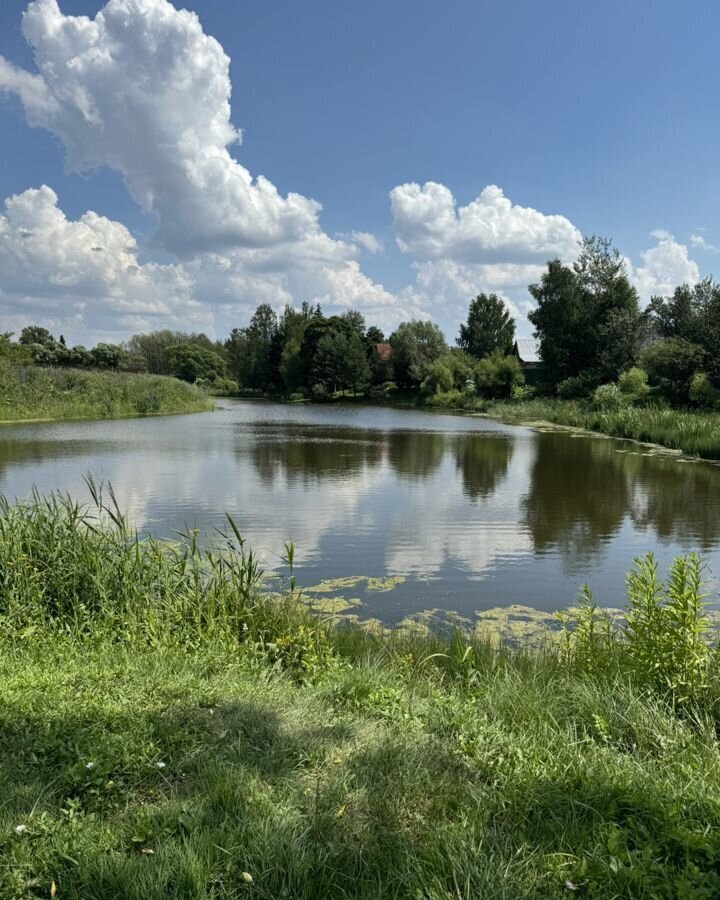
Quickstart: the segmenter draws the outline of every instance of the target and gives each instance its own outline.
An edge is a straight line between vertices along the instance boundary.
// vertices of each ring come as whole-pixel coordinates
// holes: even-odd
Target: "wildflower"
[[[156,766],[158,769],[162,769],[166,768],[166,763],[162,761],[158,761],[156,764]]]
[[[16,834],[20,835],[24,834],[27,830],[27,825],[25,824],[20,824],[15,827],[15,830]]]
[[[95,763],[91,761],[90,761],[85,764],[85,768],[89,770],[91,770],[95,767]]]

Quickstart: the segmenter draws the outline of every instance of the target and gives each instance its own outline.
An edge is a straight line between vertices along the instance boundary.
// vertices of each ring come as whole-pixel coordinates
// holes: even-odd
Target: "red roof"
[[[380,342],[376,344],[376,352],[381,361],[390,361],[392,354],[392,348],[390,344],[386,342]]]

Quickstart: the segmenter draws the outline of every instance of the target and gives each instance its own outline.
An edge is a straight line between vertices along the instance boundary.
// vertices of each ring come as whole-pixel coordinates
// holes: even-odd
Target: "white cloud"
[[[94,19],[63,14],[55,0],[33,0],[23,17],[23,33],[32,47],[39,75],[24,72],[4,60],[0,61],[0,89],[19,95],[30,123],[50,130],[63,142],[68,170],[81,171],[105,165],[119,172],[136,203],[157,218],[157,240],[184,260],[198,282],[198,297],[220,304],[219,323],[227,311],[248,313],[261,296],[276,306],[291,301],[323,302],[329,307],[359,306],[366,312],[391,309],[394,297],[362,272],[356,258],[360,252],[377,252],[381,246],[375,237],[358,231],[345,240],[330,238],[319,225],[320,203],[295,192],[282,196],[268,178],[253,175],[231,156],[228,148],[240,142],[240,133],[230,121],[229,59],[218,41],[204,33],[197,14],[175,8],[168,0],[110,0]]]
[[[415,183],[401,185],[390,191],[391,207],[397,243],[401,251],[415,255],[416,283],[401,295],[411,297],[416,305],[431,310],[433,315],[453,324],[466,315],[468,302],[480,292],[494,292],[502,296],[512,315],[519,320],[519,332],[531,331],[523,316],[527,311],[527,285],[539,279],[547,259],[557,257],[568,263],[577,256],[581,234],[567,218],[557,215],[547,215],[534,209],[513,204],[496,185],[487,186],[469,205],[459,207],[451,191],[442,184],[429,182],[421,186]]]
[[[657,245],[640,253],[641,265],[634,269],[628,262],[630,276],[638,291],[642,302],[648,302],[652,296],[662,296],[671,294],[677,286],[686,283],[692,285],[700,281],[700,272],[697,263],[690,258],[687,246],[676,241],[673,235],[664,230],[657,230],[650,233],[657,241]]]
[[[364,251],[371,254],[377,254],[382,252],[384,248],[382,243],[374,234],[360,231],[352,231],[350,235],[351,241]]]
[[[709,253],[716,254],[720,253],[720,247],[717,246],[707,241],[705,237],[699,234],[692,234],[690,238],[690,244],[695,247]]]
[[[442,184],[428,182],[423,185],[412,183],[396,186],[390,193],[392,214],[398,245],[402,251],[426,258],[449,258],[472,263],[544,263],[548,258],[558,257],[566,261],[576,256],[581,236],[577,228],[562,215],[546,215],[534,209],[514,205],[495,184],[485,187],[477,198],[465,206],[458,207],[452,192]]]
[[[208,313],[193,298],[191,278],[180,266],[138,262],[138,246],[133,236],[123,225],[89,211],[76,221],[68,220],[58,206],[56,193],[46,186],[9,198],[5,203],[5,213],[0,215],[0,306],[4,320],[21,325],[41,312],[43,319],[59,329],[74,331],[80,326],[107,337],[119,330],[122,336],[133,330],[154,328],[158,323],[189,327],[207,327]]]

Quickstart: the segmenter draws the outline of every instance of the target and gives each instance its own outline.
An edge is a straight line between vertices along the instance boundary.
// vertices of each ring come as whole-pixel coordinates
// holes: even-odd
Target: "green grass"
[[[107,418],[155,414],[194,412],[212,408],[212,400],[197,387],[172,378],[139,374],[16,366],[0,359],[0,422],[54,419]]]
[[[200,549],[193,534],[176,544],[137,539],[111,502],[91,517],[67,499],[34,497],[27,504],[0,507],[0,898],[125,898],[405,898],[409,899],[563,897],[713,898],[720,893],[720,750],[716,733],[718,696],[714,649],[694,650],[703,665],[693,698],[669,696],[662,679],[645,678],[633,668],[653,640],[661,650],[659,672],[673,672],[678,660],[661,620],[691,639],[700,632],[693,560],[679,566],[664,595],[647,572],[630,585],[638,639],[613,637],[588,599],[564,650],[530,652],[471,642],[460,634],[423,637],[412,632],[370,633],[354,626],[334,628],[307,613],[296,595],[264,596],[254,559],[232,527],[212,552]]]
[[[483,404],[482,409],[494,417],[510,420],[532,421],[543,420],[561,425],[578,427],[617,437],[658,444],[690,455],[708,459],[720,459],[720,413],[664,408],[630,406],[614,411],[593,410],[589,404],[576,401],[543,400],[539,399],[522,402],[499,402]]]

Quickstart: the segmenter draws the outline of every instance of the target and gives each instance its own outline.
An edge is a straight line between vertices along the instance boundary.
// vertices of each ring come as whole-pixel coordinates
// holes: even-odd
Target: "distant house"
[[[537,339],[529,338],[523,338],[515,340],[513,352],[519,361],[521,365],[527,381],[534,384],[539,378],[542,367],[542,361],[540,355],[540,343]]]
[[[378,357],[382,362],[386,362],[390,361],[392,354],[392,348],[390,343],[384,342],[380,342],[375,345],[376,352]]]

